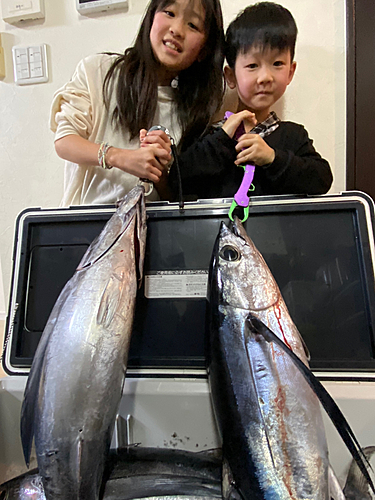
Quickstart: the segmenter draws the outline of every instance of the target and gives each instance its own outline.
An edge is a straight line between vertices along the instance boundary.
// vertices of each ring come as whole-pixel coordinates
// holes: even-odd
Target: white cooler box
[[[298,197],[290,196],[253,198],[245,228],[264,257],[275,277],[293,318],[311,352],[311,367],[338,403],[363,446],[375,445],[375,319],[373,201],[361,192],[346,192],[336,195]],[[149,447],[166,447],[200,451],[221,446],[214,420],[205,367],[206,352],[205,317],[207,275],[212,249],[221,221],[227,222],[231,200],[206,200],[187,203],[183,215],[175,204],[156,202],[147,205],[148,231],[143,287],[139,291],[126,381],[112,446],[117,447],[135,443]],[[83,206],[64,209],[27,209],[18,216],[16,223],[12,285],[5,335],[6,349],[2,367],[10,375],[0,380],[0,483],[26,470],[23,459],[19,428],[20,410],[27,375],[43,329],[56,299],[89,245],[115,210],[114,206]],[[326,420],[331,462],[337,474],[342,477],[350,461],[350,457],[332,424]]]

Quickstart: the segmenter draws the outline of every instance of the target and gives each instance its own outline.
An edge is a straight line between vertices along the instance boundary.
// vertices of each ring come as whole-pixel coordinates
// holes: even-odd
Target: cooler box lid
[[[243,225],[264,257],[276,279],[292,316],[311,353],[311,368],[322,378],[340,379],[375,378],[374,333],[375,304],[374,283],[374,204],[369,196],[355,191],[332,195],[297,197],[293,196],[255,197],[251,200],[248,221]],[[188,202],[182,215],[176,203],[154,202],[147,205],[148,231],[143,285],[138,294],[127,376],[168,376],[205,377],[206,342],[205,329],[206,287],[211,254],[221,221],[227,222],[231,200]],[[62,288],[70,278],[86,250],[115,210],[115,206],[81,206],[55,209],[30,208],[23,211],[16,221],[11,290],[5,336],[7,347],[3,361],[4,369],[10,374],[27,375],[39,340],[51,310]]]

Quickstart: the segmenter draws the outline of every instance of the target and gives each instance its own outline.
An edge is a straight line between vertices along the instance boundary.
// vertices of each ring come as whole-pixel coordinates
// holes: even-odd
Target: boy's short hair
[[[229,67],[234,68],[238,53],[246,53],[251,47],[256,46],[263,48],[278,49],[282,51],[289,49],[293,62],[297,33],[297,27],[294,19],[289,10],[278,4],[266,1],[257,3],[248,7],[238,14],[238,16],[229,24],[226,34],[225,54]]]

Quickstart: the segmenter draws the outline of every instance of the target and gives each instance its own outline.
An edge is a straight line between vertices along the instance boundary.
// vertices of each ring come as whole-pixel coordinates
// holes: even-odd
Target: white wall
[[[5,297],[7,302],[10,279],[15,218],[26,207],[47,207],[58,206],[62,195],[63,177],[63,161],[58,158],[53,149],[53,136],[48,127],[49,109],[53,93],[69,79],[78,61],[84,56],[101,51],[121,51],[133,43],[147,0],[129,0],[129,11],[85,17],[80,16],[75,8],[75,0],[45,0],[46,17],[44,21],[31,21],[13,26],[0,20],[0,30],[6,63],[6,76],[0,84],[0,256],[4,277]],[[345,72],[345,0],[280,0],[282,4],[291,10],[299,28],[296,56],[297,68],[295,78],[277,109],[283,118],[303,123],[314,140],[317,150],[330,161],[335,177],[332,193],[345,189],[345,121],[346,117]],[[50,78],[48,83],[26,86],[14,85],[11,51],[13,45],[32,45],[46,43],[48,48]],[[226,25],[231,21],[238,11],[248,5],[247,0],[222,0],[223,11]]]

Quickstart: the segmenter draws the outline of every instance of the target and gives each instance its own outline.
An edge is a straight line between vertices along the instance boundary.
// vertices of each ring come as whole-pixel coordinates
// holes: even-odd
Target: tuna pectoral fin
[[[362,473],[365,477],[373,492],[375,493],[375,488],[368,471],[366,467],[371,467],[346,419],[333,399],[320,382],[311,371],[289,347],[263,323],[260,319],[250,313],[247,319],[250,330],[263,336],[266,341],[276,343],[282,350],[288,354],[317,396],[328,415],[332,421],[347,447]]]
[[[126,269],[118,269],[109,277],[102,295],[100,301],[96,318],[97,325],[102,325],[108,329],[115,316],[119,311],[119,307],[121,303],[121,296],[124,289],[123,283],[127,276]]]
[[[48,331],[48,324],[42,336],[37,349],[28,378],[21,410],[21,421],[20,425],[21,429],[21,438],[24,457],[27,467],[29,467],[31,450],[34,434],[34,430],[35,408],[38,401],[38,397],[44,359],[46,348],[52,331],[51,327]]]

